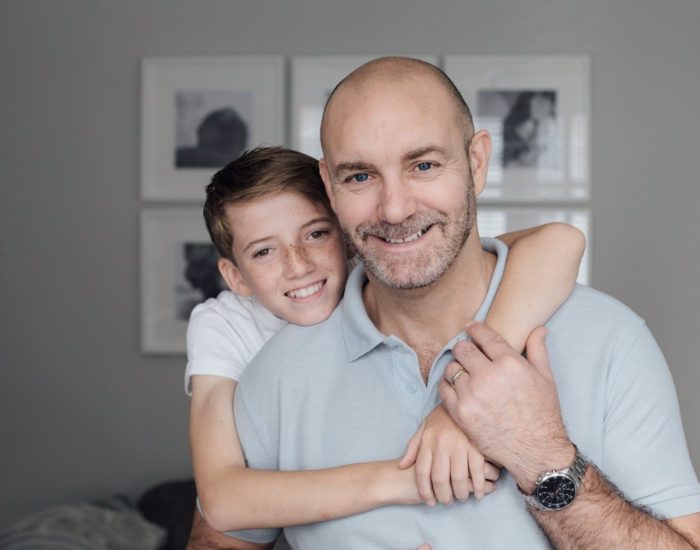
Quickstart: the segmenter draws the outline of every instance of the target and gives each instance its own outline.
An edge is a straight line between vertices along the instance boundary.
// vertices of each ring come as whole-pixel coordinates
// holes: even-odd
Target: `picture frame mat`
[[[205,186],[217,168],[176,168],[174,161],[176,146],[176,121],[174,99],[176,92],[183,90],[249,90],[253,95],[253,123],[249,129],[248,141],[250,148],[259,144],[280,145],[285,143],[284,80],[284,59],[280,56],[242,56],[238,57],[145,57],[142,61],[141,112],[141,194],[143,200],[178,200],[203,202]]]

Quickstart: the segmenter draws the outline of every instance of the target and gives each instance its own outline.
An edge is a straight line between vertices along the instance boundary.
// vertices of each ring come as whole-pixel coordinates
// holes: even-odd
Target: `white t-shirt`
[[[187,351],[188,359],[185,376],[185,392],[191,396],[191,375],[212,375],[226,377],[237,381],[245,368],[269,338],[281,329],[287,322],[275,316],[253,297],[242,297],[230,291],[223,291],[215,298],[211,298],[195,307],[191,314],[187,332]]]

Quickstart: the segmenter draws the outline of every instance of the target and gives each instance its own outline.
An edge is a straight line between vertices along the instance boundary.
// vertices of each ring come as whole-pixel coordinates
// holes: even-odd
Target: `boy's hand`
[[[399,467],[407,468],[415,463],[418,490],[422,499],[431,506],[439,502],[447,505],[452,504],[455,498],[464,502],[472,491],[478,499],[495,490],[495,482],[500,474],[500,469],[486,461],[483,456],[470,442],[462,430],[457,426],[443,406],[439,405],[428,416],[409,442],[407,450],[399,463]]]

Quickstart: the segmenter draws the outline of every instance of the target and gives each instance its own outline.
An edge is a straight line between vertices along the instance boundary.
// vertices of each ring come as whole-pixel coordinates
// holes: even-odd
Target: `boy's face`
[[[277,316],[289,322],[300,325],[312,325],[325,320],[335,308],[342,295],[347,275],[347,264],[342,236],[334,218],[320,205],[314,203],[297,192],[284,192],[247,202],[228,206],[227,211],[229,226],[233,236],[233,253],[238,265],[224,259],[220,260],[219,266],[226,281],[234,292],[248,296],[252,295]]]

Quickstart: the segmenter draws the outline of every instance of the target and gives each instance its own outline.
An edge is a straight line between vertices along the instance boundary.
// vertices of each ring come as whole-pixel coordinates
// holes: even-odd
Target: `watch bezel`
[[[554,511],[563,509],[569,506],[575,499],[578,493],[579,488],[574,478],[566,473],[555,471],[542,476],[533,494],[531,495],[540,507],[546,510],[550,510]],[[547,498],[549,493],[547,489],[550,482],[556,479],[569,485],[568,491],[573,490],[573,494],[569,494],[567,500],[563,502],[553,502]]]

